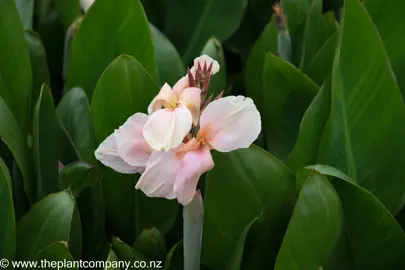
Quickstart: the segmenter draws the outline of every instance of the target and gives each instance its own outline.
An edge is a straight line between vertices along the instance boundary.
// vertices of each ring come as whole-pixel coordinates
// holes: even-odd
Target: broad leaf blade
[[[275,270],[294,269],[323,269],[328,262],[331,255],[340,237],[343,227],[343,215],[342,206],[338,195],[326,178],[317,172],[313,172],[305,181],[300,193],[291,219],[276,261]]]
[[[231,256],[241,234],[252,219],[262,214],[266,222],[266,229],[262,231],[266,236],[265,240],[267,244],[266,248],[261,250],[258,260],[262,263],[268,263],[275,258],[276,254],[272,254],[270,250],[279,244],[279,240],[291,214],[296,195],[293,176],[287,167],[268,153],[254,146],[248,149],[242,149],[228,153],[214,153],[215,168],[207,174],[204,200],[205,214],[204,220],[203,249],[202,259],[203,263],[216,269],[224,269]]]
[[[319,154],[318,163],[331,165],[346,173],[354,180],[377,196],[391,212],[395,213],[404,205],[405,183],[402,179],[405,172],[405,156],[403,155],[405,131],[405,108],[380,37],[366,11],[357,0],[347,0],[344,10],[341,30],[338,42],[338,49],[333,69],[331,108],[330,118],[325,129]],[[360,44],[369,44],[364,47]]]
[[[156,78],[156,68],[154,50],[149,25],[140,1],[134,0],[122,1],[118,4],[114,1],[101,0],[95,2],[84,18],[76,35],[72,44],[67,73],[67,90],[76,87],[80,87],[84,89],[89,99],[91,99],[95,86],[101,74],[113,59],[122,54],[127,54],[135,57],[150,74],[154,78]],[[133,30],[136,25],[136,31]]]
[[[186,74],[186,70],[181,58],[176,49],[163,33],[158,29],[154,26],[150,24],[150,27],[152,35],[155,50],[157,69],[158,67],[158,73],[161,83],[167,83],[172,86],[182,77]]]
[[[32,83],[32,76],[30,66],[30,61],[27,44],[24,37],[23,27],[21,23],[13,0],[0,1],[0,34],[1,38],[0,47],[0,76],[5,86],[5,90],[0,88],[0,95],[6,102],[23,131],[25,133],[26,121],[26,114]]]
[[[270,152],[282,160],[286,159],[288,155],[293,149],[304,113],[317,93],[318,87],[312,80],[291,64],[269,53],[266,59],[264,70],[264,89],[263,99],[266,105],[262,111],[263,122],[267,143],[267,147]]]
[[[211,0],[191,1],[173,0],[168,7],[165,27],[164,31],[177,48],[185,63],[191,62],[201,51],[206,41],[213,36],[222,41],[227,40],[238,27],[243,18],[243,14],[247,5],[247,0],[227,0],[219,1]]]
[[[0,210],[2,214],[2,222],[0,222],[0,257],[7,259],[11,262],[14,258],[15,246],[15,218],[13,201],[13,197],[12,184],[10,174],[4,161],[0,157]]]
[[[30,210],[19,222],[17,228],[17,250],[16,259],[24,261],[33,260],[38,252],[52,244],[59,241],[64,241],[68,242],[69,247],[75,246],[75,241],[80,241],[82,235],[71,235],[71,230],[74,213],[75,203],[71,195],[67,191],[63,191],[48,196],[33,206]],[[32,233],[32,231],[36,231],[38,233]]]

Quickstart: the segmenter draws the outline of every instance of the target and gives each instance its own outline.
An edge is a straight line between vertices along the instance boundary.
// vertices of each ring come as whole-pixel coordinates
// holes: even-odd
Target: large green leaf
[[[212,37],[205,45],[202,51],[201,55],[207,55],[216,60],[217,60],[220,66],[220,71],[216,74],[212,76],[209,87],[209,95],[212,94],[216,96],[222,91],[227,92],[227,85],[226,78],[227,74],[226,69],[224,54],[220,41]]]
[[[63,125],[66,129],[72,140],[79,152],[83,160],[95,165],[96,161],[94,156],[95,142],[94,133],[89,104],[86,94],[82,88],[75,88],[68,91],[66,95],[62,99],[58,105],[56,112]]]
[[[73,254],[73,251],[80,254],[80,250],[74,250],[81,242],[81,234],[75,230],[78,225],[75,219],[76,212],[75,207],[75,202],[70,193],[66,191],[62,191],[48,196],[33,206],[25,216],[21,219],[17,225],[16,241],[17,251],[16,256],[18,260],[26,261],[35,259],[36,254],[43,249],[56,242],[60,241],[64,241],[68,242],[69,249]]]
[[[58,269],[78,269],[73,262],[74,262],[73,258],[69,251],[67,246],[67,242],[61,241],[50,245],[38,252],[35,258],[39,266],[41,262],[46,262],[41,264],[41,269],[55,269],[55,264]],[[26,269],[31,269],[30,267]],[[34,269],[36,268],[31,268]]]
[[[405,248],[405,233],[395,219],[379,200],[366,190],[357,185],[349,178],[336,169],[332,176],[335,176],[331,182],[338,193],[342,202],[345,219],[345,227],[349,236],[352,253],[356,265],[356,269],[362,270],[401,269],[405,269],[405,259],[403,255]],[[333,168],[315,166],[314,169],[329,174]]]
[[[263,112],[265,105],[263,98],[264,94],[263,77],[263,71],[266,57],[269,52],[276,54],[278,50],[278,34],[274,17],[273,16],[272,22],[268,24],[259,38],[256,42],[253,48],[246,64],[245,77],[246,90],[249,97],[253,99],[260,112]]]
[[[12,113],[6,104],[2,97],[0,97],[0,134],[1,140],[5,143],[12,154],[23,176],[24,188],[28,198],[33,203],[35,196],[35,187],[33,182],[30,177],[30,167],[28,157],[28,151],[27,147],[25,143],[24,136],[15,119]]]
[[[81,14],[80,0],[53,0],[55,7],[55,8],[64,27],[65,31],[67,30],[74,21],[74,20],[78,18]]]
[[[308,270],[311,269],[323,269],[328,262],[341,235],[343,227],[343,215],[342,206],[338,195],[326,178],[317,172],[312,172],[305,181],[300,193],[291,219],[285,235],[276,261],[275,270],[296,269]]]
[[[247,224],[244,230],[240,236],[237,242],[237,244],[234,250],[232,255],[226,265],[226,270],[240,270],[243,259],[243,256],[245,245],[249,232],[255,223],[256,222],[261,218],[259,217],[255,217],[251,222]]]
[[[158,88],[141,64],[130,56],[121,56],[114,60],[102,75],[95,91],[91,104],[91,108],[94,124],[96,138],[99,144],[109,135],[126,121],[133,114],[146,111],[148,105],[157,93]],[[155,199],[147,197],[140,191],[135,191],[135,185],[139,177],[138,175],[128,175],[120,174],[102,166],[104,195],[106,207],[106,214],[107,220],[113,233],[128,242],[133,242],[135,237],[140,234],[143,228],[157,227],[162,233],[166,233],[171,227],[175,219],[177,211],[177,202],[164,199]]]
[[[405,108],[381,40],[370,18],[361,4],[356,0],[347,0],[344,10],[342,22],[342,27],[339,38],[337,56],[334,63],[332,79],[331,113],[323,137],[319,155],[318,163],[331,165],[346,173],[357,182],[378,197],[391,212],[397,212],[404,203],[405,189],[405,183],[402,178],[405,173],[405,158],[403,154],[405,147],[405,121]],[[364,47],[360,44],[369,44]]]
[[[248,149],[243,149],[227,153],[214,153],[215,168],[207,174],[204,202],[205,211],[203,241],[203,263],[216,269],[224,269],[237,245],[238,240],[248,224],[256,217],[263,213],[267,225],[263,231],[269,234],[265,240],[269,249],[273,245],[277,246],[280,238],[291,214],[296,195],[293,176],[286,166],[263,150],[254,146]],[[276,254],[266,252],[261,260],[269,261],[274,260]]]
[[[59,121],[55,113],[54,105],[52,95],[49,88],[45,85],[43,85],[34,110],[33,123],[33,131],[32,138],[34,167],[36,182],[36,198],[39,200],[50,193],[59,191],[58,174],[58,158],[59,148],[57,131],[59,130]]]
[[[339,35],[337,31],[336,33],[329,37],[314,56],[311,61],[308,65],[303,67],[304,73],[308,75],[312,80],[318,84],[322,84],[324,80],[330,76],[333,64],[335,54],[337,39]]]
[[[264,89],[263,100],[266,105],[262,110],[263,124],[266,136],[268,150],[277,157],[284,160],[292,150],[297,139],[301,121],[305,112],[318,91],[317,85],[303,73],[291,64],[269,53],[266,59],[264,70]]]
[[[0,87],[0,96],[4,99],[14,115],[21,128],[25,133],[26,121],[26,113],[31,89],[32,77],[30,66],[30,59],[28,51],[28,46],[25,40],[24,35],[23,28],[17,12],[15,4],[13,0],[4,0],[0,2],[0,34],[1,38],[0,47],[0,81],[3,81],[4,87]]]
[[[213,36],[222,41],[227,40],[238,27],[242,19],[247,4],[247,0],[225,0],[219,1],[211,0],[191,1],[173,0],[167,8],[166,22],[164,31],[177,48],[185,62],[188,63],[200,53],[206,41]]]
[[[326,81],[310,105],[305,113],[301,123],[298,138],[293,150],[288,157],[287,164],[294,172],[305,166],[316,163],[319,146],[325,126],[329,116],[330,108],[330,81]]]
[[[45,50],[40,37],[37,33],[30,30],[25,31],[25,38],[28,44],[29,48],[31,66],[31,70],[33,78],[32,88],[30,98],[31,102],[30,103],[30,111],[32,111],[34,107],[40,93],[41,88],[44,83],[50,86],[50,77]]]
[[[403,97],[405,97],[405,38],[403,34],[405,31],[405,23],[402,12],[405,8],[405,2],[400,0],[382,1],[384,0],[364,0],[363,2],[377,29],[379,34],[385,45],[386,52],[391,62],[392,67],[396,75],[397,82],[401,90]]]
[[[170,85],[174,85],[180,78],[184,76],[186,72],[185,67],[179,54],[174,46],[161,31],[150,23],[150,27],[154,44],[158,73],[161,83],[165,83],[166,82]]]
[[[305,20],[311,7],[311,4],[315,1],[311,0],[285,0],[283,1],[282,2],[282,6],[286,15],[288,19],[288,26],[290,33],[294,33]]]
[[[332,29],[332,35],[334,30],[336,30],[335,20],[333,16],[329,16],[329,12],[325,18],[322,13],[323,1],[321,0],[313,0],[306,19],[305,24],[305,28],[303,48],[302,56],[300,64],[300,68],[305,68],[311,61],[328,38],[331,33],[328,33],[327,28],[329,25],[325,24],[329,22],[329,18],[331,19]]]
[[[184,266],[183,243],[184,242],[180,241],[174,245],[169,252],[166,257],[164,265],[164,270],[176,270],[180,269]]]
[[[134,249],[154,260],[163,260],[166,254],[166,247],[164,235],[163,235],[155,228],[150,229],[144,229],[140,235],[136,240],[133,246],[133,250]]]
[[[32,27],[33,22],[34,0],[14,0],[16,7],[18,12],[24,29],[31,29]]]
[[[0,257],[8,259],[10,261],[14,259],[15,245],[15,218],[13,202],[13,197],[12,184],[10,174],[4,161],[0,157],[0,209],[2,216],[2,220],[0,223]]]
[[[85,16],[75,37],[72,44],[68,65],[67,76],[67,90],[76,87],[80,87],[84,89],[89,99],[92,97],[93,91],[100,76],[105,69],[114,58],[122,54],[127,54],[135,57],[150,74],[154,79],[156,76],[156,69],[154,49],[148,22],[141,4],[139,0],[133,0],[121,1],[118,5],[115,1],[105,0],[99,0],[94,3]]]
[[[66,165],[60,173],[60,180],[62,187],[70,189],[76,199],[82,223],[83,245],[83,251],[82,258],[85,260],[93,260],[95,261],[103,259],[105,244],[105,218],[101,184],[101,176],[97,169],[97,168],[83,162],[77,162]]]

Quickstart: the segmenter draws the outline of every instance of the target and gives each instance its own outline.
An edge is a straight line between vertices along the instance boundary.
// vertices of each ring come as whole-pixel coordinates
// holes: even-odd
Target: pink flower
[[[200,113],[201,95],[201,91],[199,88],[193,87],[183,89],[179,87],[173,89],[166,83],[162,88],[157,96],[152,101],[148,108],[148,113],[151,114],[144,127],[143,134],[145,139],[154,150],[158,151],[162,150],[167,151],[180,145],[184,138],[189,132],[192,126],[192,123],[197,124]]]
[[[119,172],[127,174],[142,173],[145,169],[148,160],[152,152],[151,148],[145,140],[143,136],[143,128],[149,116],[142,113],[137,113],[129,118],[118,130],[116,130],[101,143],[95,152],[95,155],[98,160],[106,166],[111,168]]]
[[[209,104],[203,112],[200,119],[200,128],[196,137],[168,152],[161,151],[157,152],[153,152],[146,166],[146,170],[142,175],[136,186],[137,189],[141,189],[147,196],[154,197],[163,197],[169,199],[177,198],[180,203],[184,205],[188,204],[194,196],[199,178],[204,173],[210,170],[215,166],[209,149],[213,149],[223,152],[228,152],[236,149],[249,147],[258,136],[261,130],[261,120],[260,115],[253,102],[250,98],[231,96],[219,99]]]
[[[95,153],[97,159],[105,165],[119,172],[128,174],[135,173],[143,174],[134,188],[144,191],[147,196],[171,199],[177,199],[182,205],[187,205],[194,197],[200,176],[214,167],[214,162],[211,155],[212,149],[222,152],[228,152],[236,149],[249,147],[257,138],[261,130],[261,117],[252,100],[241,96],[232,96],[221,98],[222,93],[211,102],[212,96],[207,97],[208,86],[212,75],[219,71],[219,66],[217,62],[207,56],[203,56],[196,59],[192,68],[185,77],[181,78],[172,89],[169,85],[165,84],[149,106],[148,111],[149,115],[138,113],[132,116],[117,130],[102,142]]]

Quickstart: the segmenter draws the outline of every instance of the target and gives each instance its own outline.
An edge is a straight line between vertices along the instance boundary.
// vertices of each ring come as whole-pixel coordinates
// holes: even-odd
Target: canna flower
[[[137,113],[129,118],[118,130],[116,130],[101,143],[95,152],[95,157],[106,166],[111,168],[116,171],[127,174],[142,173],[145,169],[148,160],[152,152],[151,148],[145,140],[143,136],[143,128],[149,116],[142,113]]]
[[[164,85],[157,96],[153,99],[148,108],[149,115],[138,113],[132,116],[117,130],[102,142],[95,153],[96,158],[105,165],[123,174],[141,173],[142,175],[135,187],[151,197],[161,197],[169,199],[177,199],[181,204],[186,205],[192,200],[195,194],[200,176],[214,167],[211,151],[229,152],[236,149],[249,147],[257,138],[261,130],[261,117],[252,99],[241,96],[231,96],[222,98],[222,93],[211,102],[212,96],[207,97],[208,86],[212,75],[219,71],[219,66],[217,62],[206,55],[195,59],[193,67],[189,70],[187,75],[182,78],[171,88],[168,84]]]
[[[201,100],[205,97],[211,76],[219,71],[219,63],[206,55],[194,59],[194,65],[186,76],[182,78],[174,85],[173,89],[166,83],[161,89],[157,96],[154,98],[148,108],[148,113],[151,115],[146,124],[143,133],[146,140],[152,148],[157,151],[168,151],[179,146],[182,142],[184,138],[189,132],[193,125],[197,126],[200,114]]]
[[[148,111],[150,116],[145,125],[143,132],[144,138],[154,150],[158,151],[162,150],[167,151],[180,145],[184,138],[189,132],[192,127],[192,123],[197,124],[200,112],[201,96],[201,90],[195,87],[191,87],[183,89],[179,88],[172,88],[167,84],[165,84],[149,106]]]
[[[168,199],[172,199],[176,198],[181,204],[186,205],[191,201],[194,196],[199,178],[204,173],[212,169],[214,165],[210,150],[214,149],[221,152],[229,152],[236,149],[249,147],[258,136],[261,130],[261,120],[259,112],[251,99],[240,96],[230,96],[213,101],[206,107],[201,116],[200,121],[200,128],[195,138],[191,138],[188,142],[182,144],[177,148],[167,152],[161,151],[153,152],[146,166],[146,170],[142,175],[135,188],[140,189],[148,196],[153,197],[163,197]]]

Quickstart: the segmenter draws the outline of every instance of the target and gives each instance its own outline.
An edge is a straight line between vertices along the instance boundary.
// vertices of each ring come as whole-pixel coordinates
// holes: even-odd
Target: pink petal
[[[132,166],[141,167],[145,167],[148,160],[152,152],[152,150],[148,144],[145,140],[143,136],[143,128],[149,116],[145,114],[141,113],[137,113],[129,118],[119,129],[115,131],[114,135],[116,140],[117,149],[118,153],[123,160],[127,163]]]
[[[203,112],[200,118],[200,127],[199,138],[203,137],[212,147],[221,152],[228,152],[240,148],[248,148],[257,138],[261,130],[261,117],[252,100],[252,99],[241,96],[230,96],[216,100],[210,103]]]
[[[143,135],[145,139],[151,147],[153,149],[157,151],[162,151],[160,150],[168,151],[180,145],[185,137],[189,132],[191,128],[192,124],[192,116],[189,110],[185,107],[181,107],[173,110],[164,109],[157,111],[151,115],[144,126]]]
[[[193,123],[196,127],[197,126],[200,114],[201,98],[201,89],[195,87],[189,88],[184,89],[179,97],[179,103],[187,107],[190,111],[192,115],[193,119]]]
[[[194,59],[194,66],[193,66],[190,71],[195,77],[195,73],[199,63],[202,69],[206,63],[207,69],[213,62],[213,65],[211,73],[213,75],[220,71],[220,66],[218,62],[212,58],[207,55],[203,55]]]
[[[183,76],[173,87],[173,91],[177,94],[175,95],[180,96],[181,92],[185,89],[189,87],[189,82],[187,76]]]
[[[185,155],[180,164],[180,169],[177,175],[174,185],[174,192],[178,200],[181,204],[186,205],[191,202],[195,194],[198,181],[201,175],[206,172],[210,170],[214,167],[214,163],[208,146],[204,146],[198,150],[189,152]]]
[[[162,106],[168,107],[170,104],[174,104],[177,102],[177,98],[176,93],[172,91],[171,87],[166,83],[165,83],[158,94],[152,101],[148,107],[148,114],[152,114],[152,112],[162,109]]]
[[[161,197],[169,199],[174,199],[175,195],[173,191],[173,188],[177,173],[180,167],[180,160],[176,156],[176,152],[174,150],[167,152],[161,151],[157,151],[153,152],[149,160],[145,171],[137,183],[135,188],[143,191],[147,196],[152,197]]]
[[[116,139],[113,134],[109,135],[99,146],[95,152],[95,156],[97,160],[98,160],[106,166],[109,167],[118,172],[127,174],[131,174],[144,171],[143,167],[132,166],[125,162],[119,155],[117,151]]]

